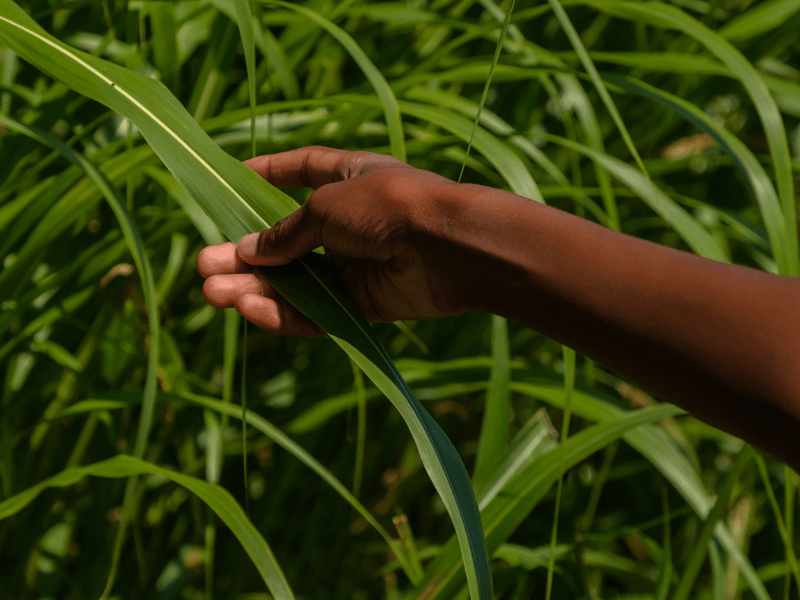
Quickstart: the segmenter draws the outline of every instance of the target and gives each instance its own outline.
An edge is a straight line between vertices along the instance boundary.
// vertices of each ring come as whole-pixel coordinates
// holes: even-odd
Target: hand
[[[422,319],[455,314],[466,309],[465,294],[446,263],[448,254],[444,247],[444,220],[437,216],[437,194],[442,187],[458,185],[439,175],[412,167],[392,157],[366,152],[351,152],[321,147],[310,147],[253,158],[244,163],[276,187],[310,187],[316,190],[301,208],[266,230],[246,236],[235,246],[231,242],[204,248],[197,258],[197,269],[206,280],[202,288],[205,300],[216,307],[233,307],[248,320],[265,330],[288,335],[325,335],[321,329],[284,299],[260,273],[254,272],[250,265],[282,265],[301,257],[322,245],[327,255],[341,270],[344,280],[356,303],[370,322],[389,322],[402,319]]]

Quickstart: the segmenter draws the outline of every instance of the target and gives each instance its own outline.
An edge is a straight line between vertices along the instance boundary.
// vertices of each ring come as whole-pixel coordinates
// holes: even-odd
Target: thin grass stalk
[[[601,99],[609,112],[627,147],[639,168],[645,176],[649,178],[647,171],[628,131],[613,101],[585,47],[559,0],[548,0],[551,7],[559,23],[566,34],[592,81]]]
[[[701,529],[692,552],[684,568],[678,587],[672,596],[673,600],[685,600],[689,598],[696,579],[708,551],[717,522],[727,513],[728,507],[734,488],[738,481],[739,477],[747,463],[755,454],[751,446],[745,445],[739,453],[730,468],[722,484],[713,507],[709,513]]]
[[[247,422],[246,418],[247,408],[247,376],[246,368],[247,346],[247,319],[242,319],[243,324],[242,329],[242,358],[241,381],[240,396],[241,394],[241,412],[243,467],[243,477],[245,504],[245,512],[250,517],[249,500],[248,471],[247,464],[248,460],[247,439]]]
[[[563,353],[565,406],[564,411],[561,439],[561,454],[557,484],[553,522],[550,544],[550,553],[547,573],[545,599],[550,600],[552,589],[553,574],[555,563],[555,550],[557,538],[558,522],[565,467],[566,449],[565,445],[568,439],[572,408],[572,398],[575,384],[576,364],[576,352],[566,346],[562,346]]]
[[[363,375],[362,371],[355,362],[351,360],[351,365],[354,379],[353,386],[357,399],[357,420],[356,451],[353,480],[353,497],[359,498],[362,485],[364,463],[366,436],[367,414],[367,401]]]
[[[672,560],[671,537],[671,522],[667,489],[665,486],[662,490],[663,515],[664,513],[663,524],[664,528],[662,545],[663,547],[664,558],[662,562],[661,572],[656,592],[655,600],[667,600],[669,593],[673,570]]]
[[[796,492],[797,480],[797,476],[788,465],[784,465],[783,473],[784,479],[784,513],[785,527],[790,536],[794,533],[794,507]],[[784,584],[784,592],[786,600],[789,598],[791,585],[791,575],[787,571]],[[800,586],[798,586],[798,593],[800,593]]]
[[[794,550],[794,545],[793,534],[786,526],[772,486],[764,459],[760,454],[756,453],[754,458],[772,510],[786,553],[786,560],[789,566],[790,571],[794,577],[797,588],[800,591],[800,570]]]
[[[252,8],[249,0],[232,0],[236,10],[237,19],[245,57],[248,86],[250,116],[251,156],[256,157],[256,135],[255,124],[256,88],[255,59],[255,38],[253,28]]]
[[[471,149],[474,136],[488,93],[494,72],[501,53],[515,3],[515,0],[511,0],[502,26],[489,72],[479,103],[477,112],[470,135],[469,140],[459,176],[457,181],[460,183],[463,175],[468,157]]]

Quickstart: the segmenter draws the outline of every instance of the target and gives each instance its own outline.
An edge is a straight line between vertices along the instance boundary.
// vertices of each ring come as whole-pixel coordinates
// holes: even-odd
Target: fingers
[[[208,303],[219,308],[233,308],[240,296],[247,294],[260,294],[275,299],[280,297],[263,275],[254,273],[247,274],[231,274],[213,275],[207,278],[203,285],[203,296]]]
[[[228,308],[235,307],[240,314],[259,327],[270,332],[278,334],[302,336],[318,336],[325,335],[324,331],[289,303],[271,286],[263,275],[255,273],[246,274],[223,274],[209,276],[203,286],[203,294],[206,301],[219,308]]]
[[[236,246],[230,242],[220,244],[206,247],[202,249],[198,255],[196,262],[197,269],[201,276],[207,278],[213,275],[244,273],[250,272],[250,268],[238,255],[236,251]]]
[[[245,318],[260,328],[276,334],[299,336],[322,336],[326,333],[318,326],[283,299],[278,301],[255,294],[248,293],[239,297],[235,304],[236,310]]]
[[[312,211],[302,208],[277,222],[272,228],[263,231],[245,236],[241,239],[237,247],[238,254],[241,259],[252,265],[276,266],[285,264],[303,256],[318,247],[323,245],[322,238],[322,221],[314,216]]]
[[[351,178],[367,170],[378,166],[405,167],[412,168],[394,157],[366,152],[354,152],[318,146],[310,146],[276,154],[259,156],[243,162],[263,178],[276,187],[310,187],[316,189],[321,186]]]

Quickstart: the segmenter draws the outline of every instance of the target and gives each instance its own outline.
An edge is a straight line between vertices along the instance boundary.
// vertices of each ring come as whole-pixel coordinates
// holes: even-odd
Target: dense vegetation
[[[219,511],[247,511],[237,531],[264,535],[296,598],[468,598],[452,523],[401,416],[331,339],[280,338],[243,325],[235,311],[206,306],[193,262],[202,246],[224,239],[127,119],[45,75],[4,45],[0,28],[0,363],[4,377],[0,416],[0,598],[99,598],[111,581],[110,598],[267,598],[265,544],[245,547]],[[305,0],[306,12],[252,1],[257,21],[255,153],[266,154],[314,144],[404,155],[409,163],[457,180],[466,159],[463,180],[503,188],[654,242],[776,273],[799,276],[794,188],[800,167],[800,3],[795,0],[517,1],[507,30],[503,24],[510,2],[451,0],[392,2]],[[625,378],[523,327],[486,314],[468,313],[456,317],[373,327],[408,384],[453,441],[471,475],[482,455],[474,486],[483,512],[496,598],[798,598],[800,577],[795,557],[797,476],[781,464],[647,394]],[[252,156],[248,76],[235,3],[224,0],[33,0],[17,2],[47,32],[74,47],[163,82],[217,144],[239,161]],[[505,38],[468,157],[466,151],[501,33]],[[386,118],[387,90],[398,99],[402,131]],[[147,412],[148,379],[158,390],[152,416]],[[119,454],[141,456],[151,467],[142,468]],[[289,190],[300,203],[308,190]],[[224,486],[232,498],[200,480]],[[245,399],[248,426],[240,423]]]

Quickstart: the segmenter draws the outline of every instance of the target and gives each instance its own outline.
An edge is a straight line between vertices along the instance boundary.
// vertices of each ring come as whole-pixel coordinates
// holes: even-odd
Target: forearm
[[[800,353],[796,350],[800,329],[800,284],[797,280],[712,261],[620,234],[569,214],[513,195],[481,186],[447,186],[441,219],[457,251],[469,257],[462,279],[468,281],[472,307],[505,316],[562,343],[627,376],[653,392],[709,422],[759,446],[798,469],[800,460],[797,444],[800,431]]]

